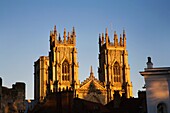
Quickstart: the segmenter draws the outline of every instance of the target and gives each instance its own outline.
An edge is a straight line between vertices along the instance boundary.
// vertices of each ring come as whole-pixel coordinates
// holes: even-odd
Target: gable
[[[78,90],[88,90],[94,92],[92,91],[102,90],[106,90],[99,82],[93,79],[90,80],[85,82],[87,83],[83,84],[82,84]]]

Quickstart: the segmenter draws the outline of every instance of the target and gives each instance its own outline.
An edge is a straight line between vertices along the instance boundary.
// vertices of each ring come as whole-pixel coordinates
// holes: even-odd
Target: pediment
[[[79,90],[87,90],[91,91],[102,90],[106,90],[102,85],[100,82],[101,81],[99,81],[95,78],[90,78],[90,77],[84,81],[80,86]]]

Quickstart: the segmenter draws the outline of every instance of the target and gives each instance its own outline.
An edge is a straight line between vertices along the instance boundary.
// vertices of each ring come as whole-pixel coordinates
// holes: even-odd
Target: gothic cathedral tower
[[[55,26],[53,31],[50,32],[50,43],[49,62],[49,76],[47,85],[48,89],[48,92],[55,92],[60,89],[70,88],[70,87],[74,89],[75,87],[76,89],[76,84],[79,84],[78,75],[78,66],[77,58],[76,39],[76,35],[74,27],[71,33],[68,32],[68,34],[66,37],[66,29],[64,29],[63,41],[62,38],[61,40],[60,34],[57,33],[56,26]]]
[[[121,35],[120,36],[119,43],[118,41],[118,37],[115,31],[114,34],[114,42],[111,42],[108,35],[108,30],[106,29],[105,37],[103,32],[101,37],[99,34],[99,67],[98,71],[99,75],[99,80],[104,84],[107,89],[107,102],[108,102],[113,99],[113,95],[115,91],[119,92],[120,95],[122,95],[126,96],[126,98],[132,97],[132,84],[130,80],[130,67],[128,63],[128,52],[126,49],[126,37],[125,30],[123,30],[123,39]]]

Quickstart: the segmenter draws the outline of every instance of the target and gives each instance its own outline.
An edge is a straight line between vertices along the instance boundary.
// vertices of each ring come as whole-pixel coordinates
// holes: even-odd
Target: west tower
[[[76,84],[79,84],[78,77],[78,66],[77,58],[76,39],[76,33],[74,27],[73,28],[71,32],[66,33],[66,29],[64,29],[64,34],[62,39],[59,32],[58,34],[57,31],[56,26],[55,26],[53,31],[50,32],[50,43],[49,62],[49,69],[48,88],[48,92],[54,92],[60,89],[70,88],[70,87],[74,89],[77,88],[78,85]]]
[[[114,33],[113,42],[111,42],[109,37],[108,35],[108,31],[106,28],[105,36],[103,32],[101,36],[99,33],[99,67],[98,71],[99,75],[99,79],[104,85],[107,89],[107,102],[114,98],[113,97],[114,92],[117,91],[122,95],[124,94],[127,98],[131,97],[132,95],[132,84],[130,80],[130,67],[128,63],[128,52],[126,49],[126,34],[124,29],[123,32],[123,38],[121,34],[118,42],[118,37],[115,31]]]

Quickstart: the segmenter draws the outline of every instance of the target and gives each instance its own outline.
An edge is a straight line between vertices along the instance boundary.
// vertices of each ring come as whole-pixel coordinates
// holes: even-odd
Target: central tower
[[[99,67],[98,71],[99,75],[99,80],[104,84],[107,89],[107,102],[114,98],[113,97],[114,92],[116,91],[120,93],[120,95],[125,94],[126,97],[128,98],[132,96],[132,84],[130,80],[130,67],[128,63],[128,53],[126,49],[126,37],[125,30],[123,30],[123,38],[121,34],[120,37],[119,41],[118,42],[118,37],[115,31],[114,33],[113,42],[111,42],[109,37],[108,34],[108,30],[106,29],[105,37],[103,32],[101,37],[101,35],[99,35]]]
[[[61,39],[60,34],[57,33],[56,26],[54,26],[54,30],[50,32],[50,43],[49,62],[49,76],[47,85],[48,89],[48,92],[55,92],[59,89],[72,88],[76,88],[76,84],[78,84],[79,83],[78,78],[78,66],[77,58],[76,39],[76,35],[74,27],[71,33],[70,32],[66,33],[66,29],[64,29],[64,32],[63,39]]]

